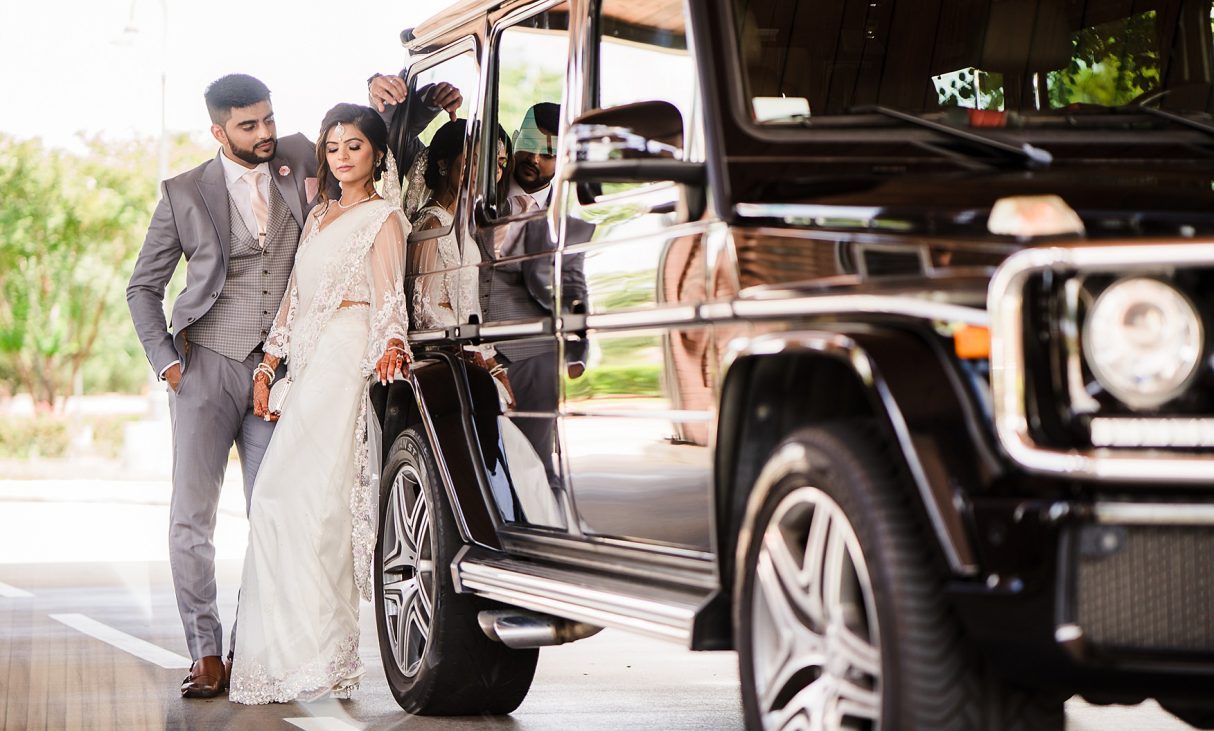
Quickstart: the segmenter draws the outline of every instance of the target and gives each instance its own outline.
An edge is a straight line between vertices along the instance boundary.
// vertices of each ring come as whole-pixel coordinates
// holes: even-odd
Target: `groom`
[[[251,393],[253,369],[262,359],[262,348],[286,288],[302,227],[315,200],[317,163],[313,145],[300,133],[278,140],[269,89],[251,75],[231,74],[214,81],[204,93],[213,135],[222,147],[215,158],[162,184],[162,193],[126,291],[134,325],[154,370],[168,383],[173,433],[173,491],[170,508],[170,562],[178,606],[193,664],[179,691],[185,698],[213,698],[226,688],[227,672],[222,659],[222,629],[216,604],[213,534],[219,496],[230,449],[235,443],[240,457],[247,506],[256,474],[274,425],[253,415]],[[170,329],[163,311],[165,289],[183,255],[187,259],[186,286],[174,303]]]

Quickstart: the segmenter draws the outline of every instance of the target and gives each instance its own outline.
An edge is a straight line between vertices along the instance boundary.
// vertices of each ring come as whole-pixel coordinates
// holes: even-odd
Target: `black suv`
[[[383,462],[376,574],[378,628],[387,677],[402,708],[421,714],[509,713],[527,695],[540,647],[580,639],[608,626],[672,640],[695,650],[738,650],[748,728],[1062,729],[1064,699],[1077,693],[1095,703],[1134,703],[1151,697],[1188,722],[1214,729],[1214,299],[1214,7],[1206,0],[467,0],[404,34],[410,88],[446,80],[464,91],[464,151],[437,172],[460,176],[451,216],[411,235],[410,297],[417,308],[443,297],[452,322],[413,332],[414,375],[372,392]],[[427,144],[447,121],[442,114],[421,137]],[[560,120],[538,125],[537,103]]]

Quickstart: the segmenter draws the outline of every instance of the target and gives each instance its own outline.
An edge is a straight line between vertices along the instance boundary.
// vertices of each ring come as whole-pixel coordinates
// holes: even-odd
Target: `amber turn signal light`
[[[989,328],[984,327],[965,325],[954,331],[954,344],[956,355],[962,359],[985,359],[990,357],[991,339]]]

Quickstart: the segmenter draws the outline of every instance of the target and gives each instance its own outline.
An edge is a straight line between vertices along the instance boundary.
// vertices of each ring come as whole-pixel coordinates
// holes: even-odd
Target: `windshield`
[[[733,0],[735,28],[752,119],[761,124],[812,123],[878,106],[918,115],[968,109],[972,123],[977,112],[1005,113],[1028,120],[1121,109],[1142,104],[1183,115],[1211,112],[1214,11],[1209,0],[806,0]]]

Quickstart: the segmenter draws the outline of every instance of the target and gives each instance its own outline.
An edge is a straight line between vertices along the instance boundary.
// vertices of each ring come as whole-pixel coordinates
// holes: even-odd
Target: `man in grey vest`
[[[194,665],[179,691],[186,697],[214,697],[226,687],[227,673],[222,660],[222,630],[216,604],[213,534],[218,501],[228,455],[234,442],[239,452],[247,506],[257,471],[274,425],[252,415],[252,371],[262,358],[262,346],[284,294],[304,221],[315,201],[317,164],[313,145],[300,133],[278,140],[269,89],[254,77],[236,74],[219,78],[206,89],[205,98],[212,123],[211,132],[222,148],[214,159],[166,181],[126,293],[135,328],[153,368],[168,384],[173,430],[173,492],[170,509],[170,562],[179,609]],[[183,255],[187,261],[186,287],[174,302],[170,331],[163,310],[165,289]]]
[[[484,258],[495,265],[482,269],[479,296],[485,322],[544,319],[585,305],[588,294],[581,253],[562,256],[560,302],[553,302],[553,256],[539,256],[556,248],[546,218],[538,217],[497,226],[492,236],[478,238]],[[514,162],[504,214],[512,217],[550,207],[560,121],[560,105],[543,101],[528,109],[518,131],[514,135]],[[507,367],[517,411],[535,414],[556,414],[560,381],[555,341],[543,339],[496,344],[497,361]],[[543,461],[550,485],[555,489],[560,483],[552,458],[555,432],[555,417],[521,416],[513,420]],[[585,339],[565,342],[565,371],[572,380],[582,376],[587,345]],[[565,245],[587,242],[593,236],[594,225],[568,216],[565,225]],[[526,520],[526,515],[513,518]]]

